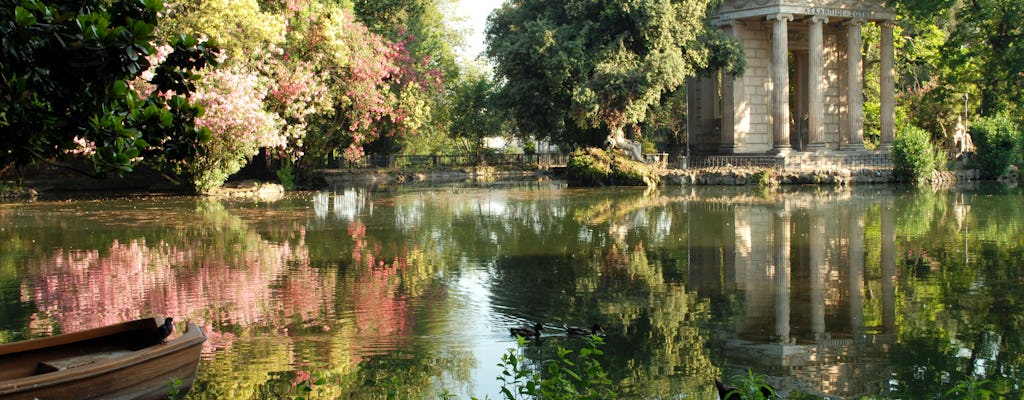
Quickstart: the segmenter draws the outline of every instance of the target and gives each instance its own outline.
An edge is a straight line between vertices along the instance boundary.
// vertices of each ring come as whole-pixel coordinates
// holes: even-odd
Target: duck
[[[510,333],[512,336],[533,337],[539,337],[542,330],[544,330],[542,324],[538,323],[531,327],[515,327],[509,328]]]
[[[603,330],[599,324],[594,324],[589,328],[582,327],[576,326],[566,326],[565,329],[567,334],[571,336],[587,336],[603,332]]]
[[[722,382],[715,378],[715,384],[718,394],[718,398],[721,400],[739,400],[743,398],[739,391],[734,387],[727,386]],[[771,399],[775,398],[774,391],[770,386],[762,385],[759,389],[764,399]]]

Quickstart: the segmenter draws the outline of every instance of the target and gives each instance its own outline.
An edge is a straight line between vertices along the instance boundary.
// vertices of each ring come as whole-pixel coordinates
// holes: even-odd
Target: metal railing
[[[457,154],[435,155],[391,155],[371,154],[354,161],[340,159],[331,163],[343,169],[377,168],[390,169],[445,168],[480,166],[516,166],[537,165],[547,167],[566,166],[567,156],[559,153],[531,154],[488,154]]]
[[[849,154],[835,153],[826,155],[818,154],[805,154],[795,153],[783,158],[771,155],[699,155],[690,157],[686,162],[688,168],[738,167],[775,168],[787,170],[814,169],[892,167],[892,160],[888,153],[853,153]]]

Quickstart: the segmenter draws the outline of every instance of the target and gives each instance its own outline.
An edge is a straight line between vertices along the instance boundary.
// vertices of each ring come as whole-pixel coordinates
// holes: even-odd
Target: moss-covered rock
[[[582,185],[591,186],[658,186],[661,177],[652,166],[632,160],[625,156],[614,153],[610,153],[598,148],[584,148],[576,151],[570,156],[567,167],[568,178]]]

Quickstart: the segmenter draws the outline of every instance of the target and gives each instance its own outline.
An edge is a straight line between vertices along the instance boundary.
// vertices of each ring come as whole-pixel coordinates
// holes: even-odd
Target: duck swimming
[[[571,336],[588,336],[594,334],[598,334],[599,332],[603,332],[603,330],[599,324],[593,324],[590,328],[586,328],[577,326],[566,326],[565,329],[567,334]]]
[[[538,323],[531,327],[515,327],[509,328],[510,333],[512,336],[533,337],[540,337],[540,332],[544,330],[542,324]]]

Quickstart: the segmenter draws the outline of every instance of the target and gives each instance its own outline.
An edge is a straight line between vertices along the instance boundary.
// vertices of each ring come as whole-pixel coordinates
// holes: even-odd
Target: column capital
[[[894,20],[881,20],[883,21],[878,21],[877,23],[880,27],[887,28],[892,28],[896,26],[898,21]]]
[[[766,16],[766,19],[770,21],[779,20],[777,21],[782,21],[784,20],[788,22],[794,20],[794,18],[793,14],[785,13],[780,13],[776,14],[771,14]]]
[[[829,23],[829,19],[827,16],[813,15],[809,20],[813,23],[820,23],[827,24]]]

